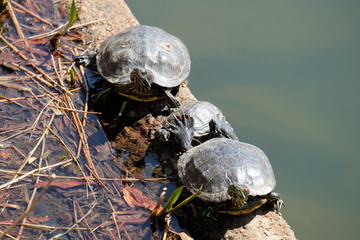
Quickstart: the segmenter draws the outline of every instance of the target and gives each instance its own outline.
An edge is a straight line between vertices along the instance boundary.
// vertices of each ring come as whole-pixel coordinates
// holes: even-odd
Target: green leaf
[[[154,213],[155,217],[159,217],[171,212],[178,210],[185,206],[187,204],[191,202],[201,191],[203,187],[203,186],[200,187],[197,192],[196,192],[190,196],[174,207],[173,207],[176,202],[180,196],[184,188],[184,186],[181,186],[176,189],[173,192],[165,205],[159,213]]]
[[[75,71],[73,69],[69,69],[70,77],[70,83],[71,87],[75,87],[74,86],[76,82],[76,78]]]
[[[70,10],[69,19],[68,25],[71,25],[68,27],[72,27],[71,26],[77,19],[77,15],[75,1],[73,0],[72,3]]]
[[[69,17],[67,25],[60,33],[60,35],[65,35],[65,34],[78,18],[78,13],[77,15],[76,9],[75,0],[72,0],[72,4],[70,10]]]
[[[198,190],[198,191],[193,194],[184,200],[175,207],[169,210],[170,212],[175,211],[182,208],[183,207],[194,199],[201,191],[203,187],[202,185]]]
[[[184,186],[181,186],[174,190],[167,202],[161,211],[156,215],[157,217],[160,216],[167,214],[178,199],[181,194],[183,190]]]

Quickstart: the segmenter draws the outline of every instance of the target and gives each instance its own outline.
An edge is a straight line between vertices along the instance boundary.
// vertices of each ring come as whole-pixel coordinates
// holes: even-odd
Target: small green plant
[[[174,207],[174,206],[181,194],[184,188],[184,186],[181,186],[174,190],[164,207],[159,211],[159,208],[161,207],[158,206],[153,210],[151,216],[154,217],[159,217],[167,215],[167,214],[180,209],[190,202],[199,194],[202,189],[202,187],[196,192],[178,204]]]
[[[59,52],[60,52],[60,37],[65,35],[66,33],[71,27],[78,18],[79,16],[78,12],[76,11],[76,7],[75,2],[76,1],[72,0],[72,2],[70,10],[68,22],[66,26],[66,27],[61,30],[50,39],[50,43],[51,51],[56,53]]]
[[[68,22],[65,28],[58,33],[61,35],[65,35],[66,33],[78,18],[79,16],[78,17],[78,12],[76,11],[76,7],[75,2],[76,1],[72,0],[72,4],[70,10]]]
[[[71,88],[74,88],[75,87],[76,79],[75,71],[72,69],[67,70],[69,71],[70,77],[70,84]]]

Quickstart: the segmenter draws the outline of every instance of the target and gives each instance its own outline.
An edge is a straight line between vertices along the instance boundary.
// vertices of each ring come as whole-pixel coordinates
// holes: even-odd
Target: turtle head
[[[245,205],[250,194],[250,192],[249,188],[243,185],[235,184],[230,184],[228,188],[228,194],[230,195],[232,203],[233,206],[237,208],[241,208]]]
[[[146,69],[137,68],[133,70],[131,74],[131,79],[136,86],[141,89],[141,88],[143,89],[150,90],[152,84],[154,80],[154,74],[145,70]]]

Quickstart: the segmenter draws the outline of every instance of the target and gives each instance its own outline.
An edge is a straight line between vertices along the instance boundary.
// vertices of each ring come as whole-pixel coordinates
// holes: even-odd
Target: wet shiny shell
[[[249,188],[251,196],[264,195],[269,193],[275,188],[276,182],[272,167],[267,157],[262,150],[255,146],[245,143],[225,138],[214,138],[191,149],[184,153],[179,159],[177,164],[178,172],[181,181],[190,192],[195,193],[203,184],[203,188],[198,197],[204,200],[212,202],[219,202],[232,199],[227,192],[229,184],[240,184]]]
[[[218,119],[222,121],[226,121],[225,118],[219,108],[212,104],[208,102],[200,101],[195,101],[183,106],[178,110],[173,113],[169,116],[167,121],[173,122],[174,117],[179,115],[186,114],[190,116],[194,119],[194,137],[199,137],[204,136],[210,133],[209,122],[213,119]]]
[[[103,42],[97,51],[96,59],[97,67],[101,75],[111,83],[118,84],[126,84],[131,82],[130,77],[131,72],[135,69],[145,71],[154,76],[154,83],[164,87],[173,87],[177,86],[188,77],[190,70],[190,59],[188,51],[184,43],[178,38],[170,34],[159,28],[150,26],[140,25],[139,26],[129,27],[119,34],[113,35]]]

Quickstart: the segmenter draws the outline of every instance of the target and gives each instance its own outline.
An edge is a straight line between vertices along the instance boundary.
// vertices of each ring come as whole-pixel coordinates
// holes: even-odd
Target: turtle
[[[274,203],[275,211],[279,211],[283,203],[280,194],[273,192],[276,182],[273,170],[269,160],[263,151],[254,145],[226,138],[214,138],[190,149],[181,155],[177,163],[178,176],[180,180],[190,192],[194,194],[200,189],[197,197],[206,202],[215,204],[211,211],[218,213],[226,213],[232,215],[239,215],[249,213],[263,205],[268,201]]]
[[[158,130],[157,135],[164,141],[168,141],[170,138],[172,133],[174,137],[179,143],[181,148],[186,151],[192,147],[191,143],[200,144],[202,141],[216,137],[224,137],[236,140],[238,140],[234,130],[228,122],[226,121],[224,116],[218,107],[211,103],[206,101],[195,101],[181,107],[174,112],[170,114],[160,130]]]
[[[110,91],[114,91],[125,97],[136,101],[145,102],[153,101],[164,98],[167,105],[172,108],[178,108],[180,104],[171,91],[175,89],[189,76],[191,63],[189,52],[185,44],[179,38],[168,33],[162,29],[157,27],[144,25],[139,25],[130,27],[119,33],[112,35],[103,42],[97,50],[96,54],[80,55],[74,61],[79,65],[83,65],[90,68],[95,68],[100,74],[110,85],[97,95],[100,96]]]

